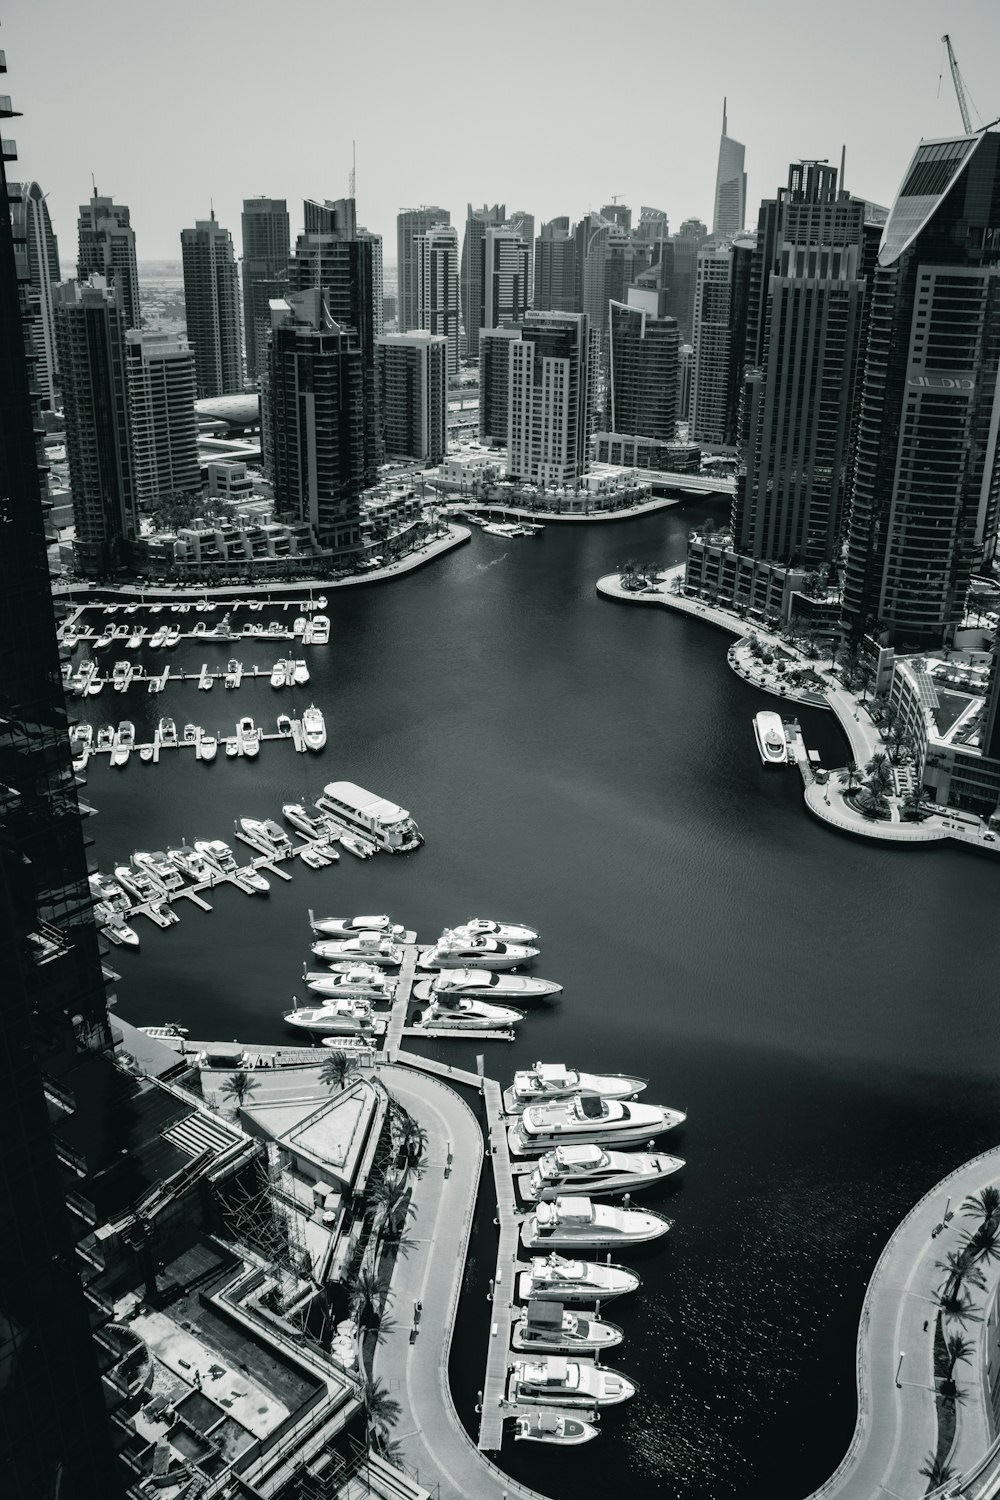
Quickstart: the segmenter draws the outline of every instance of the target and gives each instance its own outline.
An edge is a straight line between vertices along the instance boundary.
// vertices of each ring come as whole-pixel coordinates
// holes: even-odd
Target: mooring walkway
[[[418,951],[416,944],[412,942],[405,945],[403,958],[397,982],[385,1036],[385,1053],[390,1062],[394,1062],[397,1057],[404,1032],[408,1007],[410,1000]]]
[[[483,1391],[479,1446],[482,1451],[497,1452],[501,1449],[508,1367],[511,1361],[511,1328],[517,1270],[518,1221],[516,1217],[512,1175],[500,1086],[495,1079],[484,1078],[483,1090],[487,1119],[487,1136],[493,1169],[498,1211],[499,1237],[492,1306],[493,1310]]]

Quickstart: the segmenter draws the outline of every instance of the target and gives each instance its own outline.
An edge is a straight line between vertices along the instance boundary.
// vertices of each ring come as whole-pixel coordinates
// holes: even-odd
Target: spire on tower
[[[722,130],[723,136],[727,135],[727,99],[724,95]]]

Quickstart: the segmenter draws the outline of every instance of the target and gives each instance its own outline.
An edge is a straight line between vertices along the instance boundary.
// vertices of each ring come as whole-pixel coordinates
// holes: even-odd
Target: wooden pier
[[[500,1085],[495,1079],[483,1078],[482,1086],[487,1118],[488,1141],[494,1173],[499,1223],[499,1239],[493,1291],[492,1312],[478,1445],[480,1451],[496,1452],[501,1449],[504,1418],[512,1414],[505,1406],[508,1369],[512,1361],[510,1344],[517,1271],[518,1224]]]
[[[397,1057],[404,1032],[407,1012],[413,983],[417,951],[415,944],[409,942],[405,947],[385,1037],[385,1052],[389,1062],[395,1062]]]

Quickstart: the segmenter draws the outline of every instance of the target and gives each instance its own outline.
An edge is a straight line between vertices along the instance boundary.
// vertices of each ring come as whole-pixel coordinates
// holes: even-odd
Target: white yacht
[[[183,889],[183,880],[175,864],[164,851],[136,851],[133,856],[133,864],[135,868],[149,874],[168,892]]]
[[[207,862],[212,865],[221,873],[232,874],[240,868],[237,863],[230,847],[221,840],[195,840],[193,849]]]
[[[326,940],[313,944],[313,951],[320,957],[329,961],[342,960],[358,961],[385,966],[395,967],[401,963],[403,956],[402,949],[389,938],[373,933],[360,933],[354,936],[338,940]]]
[[[136,1029],[157,1040],[169,1042],[174,1041],[181,1041],[189,1035],[189,1029],[174,1023],[157,1026],[141,1026]]]
[[[249,716],[242,716],[238,722],[237,733],[244,756],[252,758],[258,754],[260,743],[260,731],[256,728],[253,718]]]
[[[528,926],[517,924],[504,923],[493,920],[474,917],[450,930],[460,937],[470,936],[475,937],[486,936],[505,943],[536,943],[539,939],[539,933]]]
[[[530,977],[470,968],[442,970],[431,980],[422,980],[414,986],[414,998],[425,1001],[449,996],[496,999],[533,1000],[561,993],[562,986],[550,981]]]
[[[597,1142],[604,1144],[635,1143],[645,1141],[681,1124],[686,1117],[683,1112],[653,1105],[605,1099],[592,1096],[578,1096],[571,1099],[527,1107],[508,1130],[508,1142],[512,1154],[518,1156],[540,1153],[566,1141]]]
[[[535,1411],[518,1416],[515,1421],[513,1435],[515,1441],[527,1441],[562,1446],[580,1445],[599,1436],[599,1430],[596,1425],[569,1412],[546,1408],[540,1408]]]
[[[212,874],[212,870],[202,854],[196,849],[181,846],[167,849],[167,856],[185,876],[195,883],[210,881]]]
[[[248,817],[238,819],[238,827],[248,839],[264,852],[269,854],[273,852],[271,841],[264,821]]]
[[[619,1372],[601,1367],[589,1362],[552,1355],[513,1363],[508,1381],[508,1399],[516,1404],[536,1404],[592,1408],[619,1404],[631,1398],[637,1390],[636,1384]]]
[[[216,758],[218,747],[218,738],[214,733],[203,731],[199,740],[201,759],[206,762],[211,762]]]
[[[303,712],[301,721],[303,737],[307,748],[312,751],[319,751],[324,747],[327,741],[327,736],[324,717],[322,713],[316,706],[311,704]]]
[[[552,1200],[541,1200],[521,1224],[520,1239],[525,1248],[531,1250],[549,1247],[610,1248],[621,1244],[642,1243],[662,1237],[673,1227],[673,1221],[658,1212],[596,1203],[587,1196],[560,1196]]]
[[[139,936],[135,929],[124,921],[120,914],[103,906],[98,906],[95,910],[103,934],[116,944],[136,948],[140,945]]]
[[[311,623],[311,642],[315,645],[321,645],[329,643],[331,624],[328,616],[321,614],[314,614]]]
[[[95,898],[112,910],[126,910],[130,904],[128,897],[120,885],[109,877],[103,875],[99,872],[95,872],[88,877],[90,888]]]
[[[378,1025],[369,1000],[359,996],[340,996],[318,1006],[298,1007],[283,1014],[283,1019],[291,1026],[320,1035],[340,1035],[376,1034],[376,1030],[384,1029],[384,1020]]]
[[[306,616],[299,616],[294,619],[292,630],[292,635],[300,639],[305,635],[308,623]]]
[[[130,721],[121,721],[116,732],[111,757],[111,765],[116,766],[124,766],[128,761],[135,746],[135,727]]]
[[[356,857],[363,860],[373,857],[378,851],[374,845],[354,834],[342,833],[340,837],[341,846]]]
[[[196,744],[200,733],[200,727],[190,722],[185,724],[182,732],[181,739],[181,744],[192,746]]]
[[[533,947],[502,942],[489,936],[471,936],[463,939],[457,933],[446,930],[433,947],[423,950],[419,962],[420,969],[466,968],[471,967],[495,970],[511,969],[538,956],[539,950]]]
[[[372,933],[391,938],[401,938],[405,932],[402,925],[392,923],[389,915],[361,916],[338,918],[333,917],[316,919],[313,910],[309,908],[308,919],[313,930],[330,937],[346,938],[365,933]]]
[[[168,632],[168,626],[164,625],[160,625],[152,634],[148,643],[151,648],[158,649],[166,645],[166,641]]]
[[[275,662],[270,675],[270,684],[272,688],[281,688],[285,685],[286,677],[286,660],[280,659]]]
[[[521,1271],[518,1276],[518,1296],[526,1301],[538,1298],[556,1298],[562,1301],[602,1301],[637,1290],[641,1279],[632,1271],[619,1265],[571,1259],[552,1253],[546,1256],[532,1257],[529,1269]]]
[[[181,633],[178,625],[167,625],[163,641],[163,645],[168,648],[175,648],[179,642]]]
[[[82,772],[86,767],[93,741],[93,730],[91,725],[83,723],[78,723],[71,728],[69,734],[73,771],[77,773]]]
[[[787,745],[783,722],[779,714],[771,711],[762,711],[757,713],[754,719],[754,732],[759,752],[764,765],[787,765],[788,755]]]
[[[309,680],[310,675],[307,664],[304,660],[296,660],[290,663],[293,685],[305,685]]]
[[[506,1113],[517,1114],[528,1104],[570,1097],[578,1094],[595,1095],[607,1098],[630,1099],[645,1089],[648,1080],[636,1076],[613,1074],[596,1074],[568,1068],[559,1062],[550,1064],[538,1061],[533,1068],[516,1072],[511,1086],[503,1092],[503,1102]]]
[[[281,813],[291,825],[310,839],[328,837],[335,831],[329,818],[315,804],[303,802],[283,804]]]
[[[307,972],[305,976],[308,987],[315,993],[333,996],[345,994],[361,994],[374,998],[391,999],[396,989],[396,980],[374,965],[356,964],[341,966],[338,971],[329,973]]]
[[[241,752],[241,744],[239,738],[235,736],[224,738],[223,744],[227,758],[236,758],[240,756]]]
[[[141,646],[146,636],[145,628],[139,627],[131,633],[126,643],[127,649],[136,650]]]
[[[291,718],[286,714],[278,714],[276,722],[276,728],[279,735],[286,737],[290,737],[293,731]]]
[[[159,720],[157,731],[161,745],[165,747],[176,747],[178,742],[177,737],[176,725],[172,718],[164,717]]]
[[[378,847],[393,853],[402,853],[417,848],[423,840],[409,813],[404,809],[350,782],[342,781],[327,784],[318,802],[338,820],[363,837],[374,840]]]
[[[94,696],[98,695],[102,690],[106,680],[95,672],[88,679],[86,690],[87,695]]]
[[[96,741],[96,751],[109,751],[113,750],[115,731],[111,725],[101,726],[98,730]]]
[[[623,1331],[616,1325],[584,1314],[567,1311],[561,1302],[536,1299],[520,1310],[518,1320],[513,1324],[511,1341],[513,1350],[530,1350],[547,1353],[600,1351],[622,1343]]]
[[[428,1027],[441,1027],[447,1029],[490,1030],[503,1030],[514,1026],[524,1018],[524,1012],[512,1007],[496,1005],[477,999],[461,997],[434,999],[420,1017],[417,1024]]]
[[[123,692],[129,688],[133,674],[132,664],[127,661],[121,661],[114,664],[111,677],[111,684],[114,691]]]
[[[117,884],[138,903],[146,903],[152,900],[162,898],[164,894],[164,887],[147,871],[133,868],[123,865],[115,868],[114,873]]]
[[[593,1196],[622,1192],[632,1192],[654,1185],[680,1169],[685,1164],[681,1158],[654,1152],[630,1152],[610,1150],[593,1143],[562,1144],[543,1154],[531,1172],[517,1176],[517,1187],[522,1199],[530,1204],[564,1195],[581,1194]]]

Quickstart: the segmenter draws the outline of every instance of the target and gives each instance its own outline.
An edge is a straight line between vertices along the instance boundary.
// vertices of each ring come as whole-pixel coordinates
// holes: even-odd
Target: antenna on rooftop
[[[93,196],[96,198],[98,195],[96,185],[96,180],[94,175],[92,172],[92,178]]]
[[[842,146],[839,186],[842,191],[844,188],[845,167],[846,157],[846,142]]]
[[[349,178],[349,198],[356,198],[356,141],[352,140],[352,166]]]

